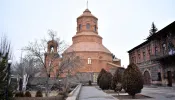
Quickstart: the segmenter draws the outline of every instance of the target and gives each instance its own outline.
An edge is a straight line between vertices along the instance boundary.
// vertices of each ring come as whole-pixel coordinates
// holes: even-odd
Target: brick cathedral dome
[[[102,41],[102,37],[98,35],[98,25],[97,23],[98,19],[93,15],[91,13],[89,10],[90,9],[86,9],[83,13],[82,15],[77,18],[77,31],[76,35],[72,37],[73,44],[64,52],[66,53],[74,51],[74,52],[78,51],[91,52],[101,52],[111,54],[111,53],[104,45],[103,47]]]

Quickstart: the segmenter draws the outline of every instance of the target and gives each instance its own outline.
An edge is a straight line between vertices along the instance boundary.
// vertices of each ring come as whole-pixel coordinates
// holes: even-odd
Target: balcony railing
[[[150,59],[153,60],[159,59],[162,58],[173,55],[175,54],[175,51],[171,51],[169,52],[158,52],[155,54],[150,56]]]

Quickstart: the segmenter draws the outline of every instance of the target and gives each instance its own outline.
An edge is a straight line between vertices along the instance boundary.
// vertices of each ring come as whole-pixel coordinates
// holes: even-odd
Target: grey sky
[[[99,20],[98,19],[99,31],[99,35],[103,37],[103,44],[122,61],[122,65],[128,65],[129,61],[128,55],[127,51],[131,49],[139,44],[144,41],[144,40],[149,34],[149,30],[153,21],[154,21],[158,29],[160,29],[164,27],[170,23],[175,20],[175,0],[89,0],[89,7],[88,7],[92,14],[96,16]],[[72,36],[76,34],[76,18],[81,15],[86,8],[86,0],[0,0],[0,36],[5,33],[12,42],[15,58],[16,56],[15,60],[18,60],[20,56],[20,50],[17,50],[27,45],[29,41],[33,41],[34,39],[38,39],[42,38],[47,35],[47,30],[50,29],[57,31],[59,37],[65,40],[68,44],[72,44]]]

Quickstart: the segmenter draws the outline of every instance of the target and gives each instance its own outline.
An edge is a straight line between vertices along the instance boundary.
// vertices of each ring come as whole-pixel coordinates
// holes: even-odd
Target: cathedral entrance
[[[151,79],[150,75],[148,71],[145,71],[144,74],[144,85],[150,85],[151,83]]]

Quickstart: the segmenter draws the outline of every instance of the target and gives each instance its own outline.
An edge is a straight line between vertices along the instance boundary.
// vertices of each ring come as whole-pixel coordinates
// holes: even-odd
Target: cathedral
[[[72,45],[65,50],[63,54],[64,55],[68,55],[68,54],[73,52],[82,59],[84,63],[83,64],[81,67],[77,68],[76,73],[82,76],[86,77],[86,81],[89,80],[96,82],[97,78],[98,75],[102,68],[103,68],[108,71],[114,71],[116,68],[121,66],[121,60],[117,58],[115,58],[111,52],[103,45],[102,40],[103,38],[99,35],[98,30],[98,18],[91,14],[91,10],[87,9],[83,12],[83,14],[77,18],[77,28],[76,26],[77,31],[75,35],[72,38]],[[54,44],[53,45],[57,47],[57,44],[53,42],[55,41],[50,41],[49,40],[48,45]],[[61,61],[59,57],[57,62]],[[52,49],[56,52],[58,50],[54,49]],[[48,59],[47,57],[46,61],[47,63],[47,59]],[[50,51],[50,49],[47,50]],[[57,70],[56,68],[55,71]],[[50,47],[49,45],[48,47]]]

